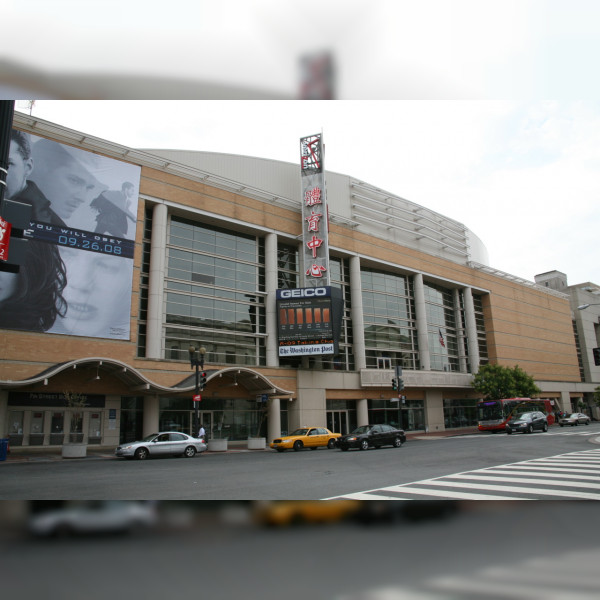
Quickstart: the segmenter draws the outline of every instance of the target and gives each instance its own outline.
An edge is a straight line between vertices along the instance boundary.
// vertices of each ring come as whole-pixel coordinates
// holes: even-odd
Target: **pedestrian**
[[[200,424],[200,426],[198,434],[198,438],[202,439],[204,442],[206,434],[203,424]]]

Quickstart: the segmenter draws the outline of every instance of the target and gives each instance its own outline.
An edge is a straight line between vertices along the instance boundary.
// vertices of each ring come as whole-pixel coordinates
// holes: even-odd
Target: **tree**
[[[593,398],[593,400],[596,405],[596,406],[600,407],[600,386],[599,386],[594,389]]]
[[[485,364],[480,367],[478,373],[474,375],[472,383],[473,388],[487,399],[494,400],[503,398],[524,397],[532,397],[542,393],[539,387],[535,384],[534,379],[517,365],[511,368],[495,364]]]

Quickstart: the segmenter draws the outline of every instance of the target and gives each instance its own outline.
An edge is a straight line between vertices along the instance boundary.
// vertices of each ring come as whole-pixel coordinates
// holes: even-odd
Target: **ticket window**
[[[23,442],[23,433],[24,411],[9,411],[8,418],[8,433],[11,446],[15,447],[17,446],[21,446]]]
[[[93,412],[89,414],[88,441],[89,444],[100,444],[102,435],[102,414],[99,412]]]
[[[34,411],[31,416],[29,441],[29,445],[42,445],[44,441],[44,412],[40,411]]]
[[[50,445],[62,445],[64,438],[64,412],[62,411],[60,412],[52,412],[51,418]]]

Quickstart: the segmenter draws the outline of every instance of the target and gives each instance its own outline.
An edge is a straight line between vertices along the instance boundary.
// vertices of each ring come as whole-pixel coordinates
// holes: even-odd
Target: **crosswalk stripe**
[[[478,494],[470,492],[464,492],[444,490],[437,490],[428,488],[395,486],[390,488],[385,488],[385,490],[395,493],[399,493],[416,494],[430,496],[449,498],[468,500],[524,500],[524,498],[506,496],[502,495]],[[428,481],[423,481],[418,484],[428,484]],[[394,497],[389,497],[389,499],[401,499]],[[497,487],[502,491],[504,488]],[[345,499],[349,496],[343,496]],[[406,484],[409,486],[412,484]]]
[[[448,487],[496,491],[503,491],[513,493],[519,493],[550,496],[555,496],[577,498],[595,500],[600,500],[600,494],[593,493],[579,492],[574,491],[570,492],[552,489],[552,490],[514,486],[503,486],[483,484],[457,483],[443,480],[432,480],[428,481],[422,481],[418,484],[432,485],[444,487]],[[395,491],[395,488],[384,488],[389,491]]]
[[[452,479],[470,479],[480,481],[492,481],[518,483],[529,483],[541,485],[556,485],[564,487],[576,487],[590,489],[600,489],[600,484],[596,483],[592,483],[560,480],[556,479],[534,479],[522,477],[505,477],[493,475],[488,475],[480,473],[475,473],[471,474],[464,474],[447,476]]]
[[[547,471],[535,472],[536,470],[544,468],[542,467],[538,468],[534,467],[518,467],[524,469],[529,469],[520,474],[517,469],[512,469],[508,470],[495,468],[489,469],[490,473],[498,474],[521,475],[526,475],[543,478],[547,477]],[[595,475],[571,474],[570,472],[560,474],[561,478],[565,479],[590,480],[597,481],[600,479]],[[548,468],[547,470],[555,472],[557,470]]]

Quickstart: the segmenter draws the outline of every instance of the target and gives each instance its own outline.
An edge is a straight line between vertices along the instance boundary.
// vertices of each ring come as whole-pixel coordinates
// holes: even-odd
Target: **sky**
[[[600,284],[600,263],[595,243],[600,220],[598,171],[600,78],[597,74],[597,58],[600,54],[600,3],[595,0],[329,0],[308,4],[282,0],[168,0],[3,0],[2,19],[7,24],[0,42],[0,98],[37,98],[34,115],[108,140],[138,148],[182,148],[249,155],[298,162],[298,138],[323,130],[329,170],[353,176],[464,223],[487,245],[491,267],[525,279],[555,269],[567,274],[570,285],[590,281]],[[301,78],[300,58],[324,51],[334,58],[334,102],[298,102]],[[289,100],[247,102],[217,86],[223,83]],[[106,99],[102,104],[42,100],[66,97]],[[175,87],[174,77],[201,83],[200,87]],[[155,98],[180,99],[192,97],[198,102],[150,102]],[[61,76],[73,74],[82,94],[74,97],[78,87]],[[2,70],[9,63],[23,66],[23,70]],[[151,77],[154,85],[140,84],[139,77]],[[211,90],[222,99],[210,102]]]
[[[535,101],[522,103],[511,101],[308,101],[40,101],[35,102],[33,115],[88,134],[138,149],[184,149],[246,155],[299,163],[299,138],[322,131],[326,149],[326,169],[352,176],[459,221],[473,231],[487,247],[492,268],[532,281],[535,275],[556,269],[566,274],[570,285],[591,281],[600,285],[600,265],[597,248],[600,226],[600,101]],[[16,101],[16,111],[29,113],[26,102]]]

